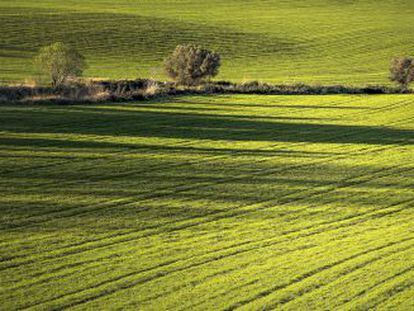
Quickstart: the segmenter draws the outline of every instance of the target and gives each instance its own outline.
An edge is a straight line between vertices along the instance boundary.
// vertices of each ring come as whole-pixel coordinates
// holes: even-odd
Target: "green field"
[[[34,310],[61,309],[70,306],[74,309],[186,310],[255,309],[310,310],[364,310],[370,308],[380,310],[414,310],[414,294],[414,98],[410,95],[369,96],[238,96],[186,97],[140,103],[73,106],[2,106],[0,117],[0,257],[0,310],[29,308]]]
[[[63,105],[0,104],[0,310],[212,310],[414,310],[414,96],[408,94],[372,96],[283,96],[227,95],[168,97],[139,102]],[[218,79],[237,82],[255,80],[276,83],[338,84],[358,86],[376,84],[387,85],[391,57],[414,55],[414,1],[410,0],[116,0],[0,0],[0,84],[27,83],[38,78],[31,61],[39,48],[59,40],[74,46],[88,59],[87,77],[110,79],[154,78],[165,81],[162,62],[177,44],[195,43],[220,52],[223,62]]]
[[[366,85],[365,84],[387,83],[387,71],[391,57],[414,54],[414,0],[275,0],[271,1],[201,0],[93,0],[0,0],[0,82],[20,82],[35,75],[30,60],[40,47],[59,40],[77,46],[85,55],[91,64],[86,76],[109,78],[124,78],[149,77],[164,79],[161,68],[163,59],[177,44],[193,42],[215,49],[223,55],[223,66],[218,79],[241,81],[254,79],[272,82],[293,82]]]

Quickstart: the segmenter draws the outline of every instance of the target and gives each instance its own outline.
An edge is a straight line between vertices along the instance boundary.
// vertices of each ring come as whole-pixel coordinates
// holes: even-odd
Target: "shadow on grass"
[[[321,123],[311,123],[299,122],[293,117],[290,123],[288,117],[284,118],[285,123],[278,120],[260,120],[261,116],[251,117],[240,115],[224,115],[181,113],[162,111],[151,112],[143,111],[94,112],[87,109],[72,110],[68,108],[64,113],[51,110],[36,114],[22,112],[9,115],[6,113],[0,116],[0,130],[13,132],[75,134],[136,137],[163,138],[190,140],[235,141],[295,142],[312,143],[342,143],[387,145],[391,144],[402,145],[412,144],[414,140],[414,131],[375,126],[344,125]],[[95,141],[85,142],[85,147],[132,148],[134,146],[112,143]],[[70,147],[82,146],[82,142],[72,142],[66,145]],[[42,141],[34,141],[26,143],[33,145],[39,144],[43,145]],[[60,145],[65,146],[66,142],[59,142]],[[55,145],[51,139],[50,146]]]
[[[365,165],[352,168],[343,165],[322,163],[313,165],[311,171],[307,167],[271,172],[263,168],[263,175],[251,176],[242,171],[234,170],[233,166],[211,167],[211,163],[206,163],[201,167],[184,166],[180,169],[153,172],[149,169],[144,173],[137,172],[118,177],[120,167],[108,165],[100,175],[80,169],[66,173],[47,170],[39,171],[30,177],[49,181],[52,186],[42,189],[42,196],[29,202],[10,199],[3,211],[4,221],[0,222],[0,230],[5,230],[40,224],[44,230],[68,229],[79,228],[86,231],[90,228],[94,230],[109,231],[115,228],[142,228],[176,220],[196,218],[204,218],[225,213],[244,215],[240,207],[265,203],[264,207],[277,207],[266,212],[245,216],[249,218],[280,217],[291,214],[297,208],[305,213],[320,213],[322,218],[333,216],[325,211],[314,211],[305,207],[316,207],[326,204],[328,209],[332,207],[331,213],[347,213],[354,208],[356,212],[362,212],[366,209],[378,208],[413,198],[407,184],[401,183],[401,176],[396,176],[392,170],[377,171],[378,167]],[[391,190],[383,194],[369,191],[399,185],[393,196]],[[123,167],[124,173],[130,173],[132,168],[138,169],[140,164],[135,162]],[[62,197],[62,202],[44,201],[48,194]],[[27,181],[27,176],[13,176],[13,182],[20,179],[23,186]],[[354,179],[357,175],[371,176],[362,180]],[[78,203],[68,198],[73,197],[85,199]],[[33,186],[25,191],[26,195],[34,190]],[[100,229],[96,221],[105,224]],[[152,159],[153,164],[157,164],[158,159]],[[7,193],[11,195],[14,189],[10,189]],[[93,168],[94,162],[90,162],[89,166]],[[281,163],[281,169],[288,167]],[[409,172],[404,179],[409,180]],[[120,198],[128,200],[118,202]],[[87,198],[92,199],[88,204]],[[267,168],[274,169],[274,165]],[[17,193],[21,193],[22,187]]]

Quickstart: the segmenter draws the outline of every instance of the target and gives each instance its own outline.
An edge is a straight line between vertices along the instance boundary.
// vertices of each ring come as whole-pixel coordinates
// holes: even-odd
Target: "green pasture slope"
[[[265,0],[202,0],[0,0],[0,82],[17,82],[34,75],[30,60],[38,48],[59,40],[75,45],[86,55],[90,63],[90,68],[86,74],[93,77],[116,78],[154,77],[164,79],[161,68],[163,58],[178,44],[190,42],[202,44],[220,52],[224,59],[222,71],[218,78],[238,81],[254,79],[275,82],[337,83],[363,85],[387,82],[387,69],[392,56],[414,54],[414,1],[410,0]]]
[[[119,308],[129,310],[219,310],[223,309],[344,310],[371,309],[382,310],[413,310],[414,306],[414,99],[411,95],[381,96],[238,96],[186,97],[142,103],[71,106],[2,106],[0,116],[0,257],[0,310],[22,309],[41,310],[66,308],[99,310]]]

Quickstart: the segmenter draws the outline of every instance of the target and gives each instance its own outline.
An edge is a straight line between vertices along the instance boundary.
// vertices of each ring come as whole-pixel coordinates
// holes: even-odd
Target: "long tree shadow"
[[[234,141],[302,142],[317,143],[342,143],[386,145],[390,144],[405,145],[414,143],[414,131],[380,126],[342,125],[335,124],[298,122],[294,117],[291,122],[261,120],[259,115],[254,117],[235,115],[224,115],[181,113],[162,111],[111,111],[107,112],[86,110],[73,110],[67,109],[65,113],[49,111],[36,116],[24,112],[8,116],[0,117],[1,124],[0,129],[8,131],[19,132],[61,133],[118,136],[148,137],[167,138],[191,140]]]
[[[238,108],[242,107],[251,108],[262,108],[273,109],[277,108],[290,109],[317,109],[340,110],[370,110],[375,108],[357,106],[337,105],[319,105],[315,104],[301,105],[296,104],[294,105],[291,104],[287,105],[268,103],[264,104],[252,103],[242,103],[238,102],[234,103],[231,102],[227,103],[226,101],[225,108]],[[173,102],[179,104],[185,103],[190,104],[194,103],[190,100],[178,98],[168,101]],[[178,109],[175,106],[174,109]],[[199,109],[198,107],[194,109]]]
[[[63,149],[74,149],[72,155],[75,156],[81,151],[78,149],[101,149],[99,153],[113,153],[120,149],[133,151],[148,154],[168,153],[169,154],[178,153],[182,154],[209,155],[254,156],[274,156],[297,157],[308,157],[312,158],[344,154],[339,152],[298,151],[285,149],[268,150],[233,148],[218,148],[216,147],[206,148],[190,146],[164,146],[148,144],[126,143],[115,143],[102,141],[86,140],[79,141],[68,139],[64,140],[36,138],[0,138],[0,145],[4,151],[13,151],[20,147],[29,146],[36,146],[36,148],[45,148],[50,152],[57,152]],[[21,158],[46,159],[58,158],[66,159],[70,157],[65,155],[45,155],[43,156],[34,154],[28,155],[11,155],[0,155],[0,158],[13,158],[17,159]],[[95,159],[100,158],[91,156],[90,159]],[[88,159],[86,156],[82,158]]]

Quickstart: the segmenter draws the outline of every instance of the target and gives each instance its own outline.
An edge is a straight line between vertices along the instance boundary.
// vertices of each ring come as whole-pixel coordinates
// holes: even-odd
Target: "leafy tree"
[[[414,59],[409,57],[399,57],[393,59],[391,64],[390,71],[390,80],[399,84],[403,90],[407,90],[409,85],[414,79]]]
[[[220,55],[216,53],[196,45],[178,45],[170,56],[165,60],[165,69],[168,75],[179,84],[186,85],[197,85],[205,80],[215,76],[218,74],[220,65]]]
[[[70,77],[76,77],[81,76],[83,72],[87,67],[85,59],[76,49],[64,44],[65,43],[57,42],[45,47],[41,48],[38,54],[34,59],[34,62],[37,68],[44,74],[48,76],[51,82],[54,87],[61,85]]]

